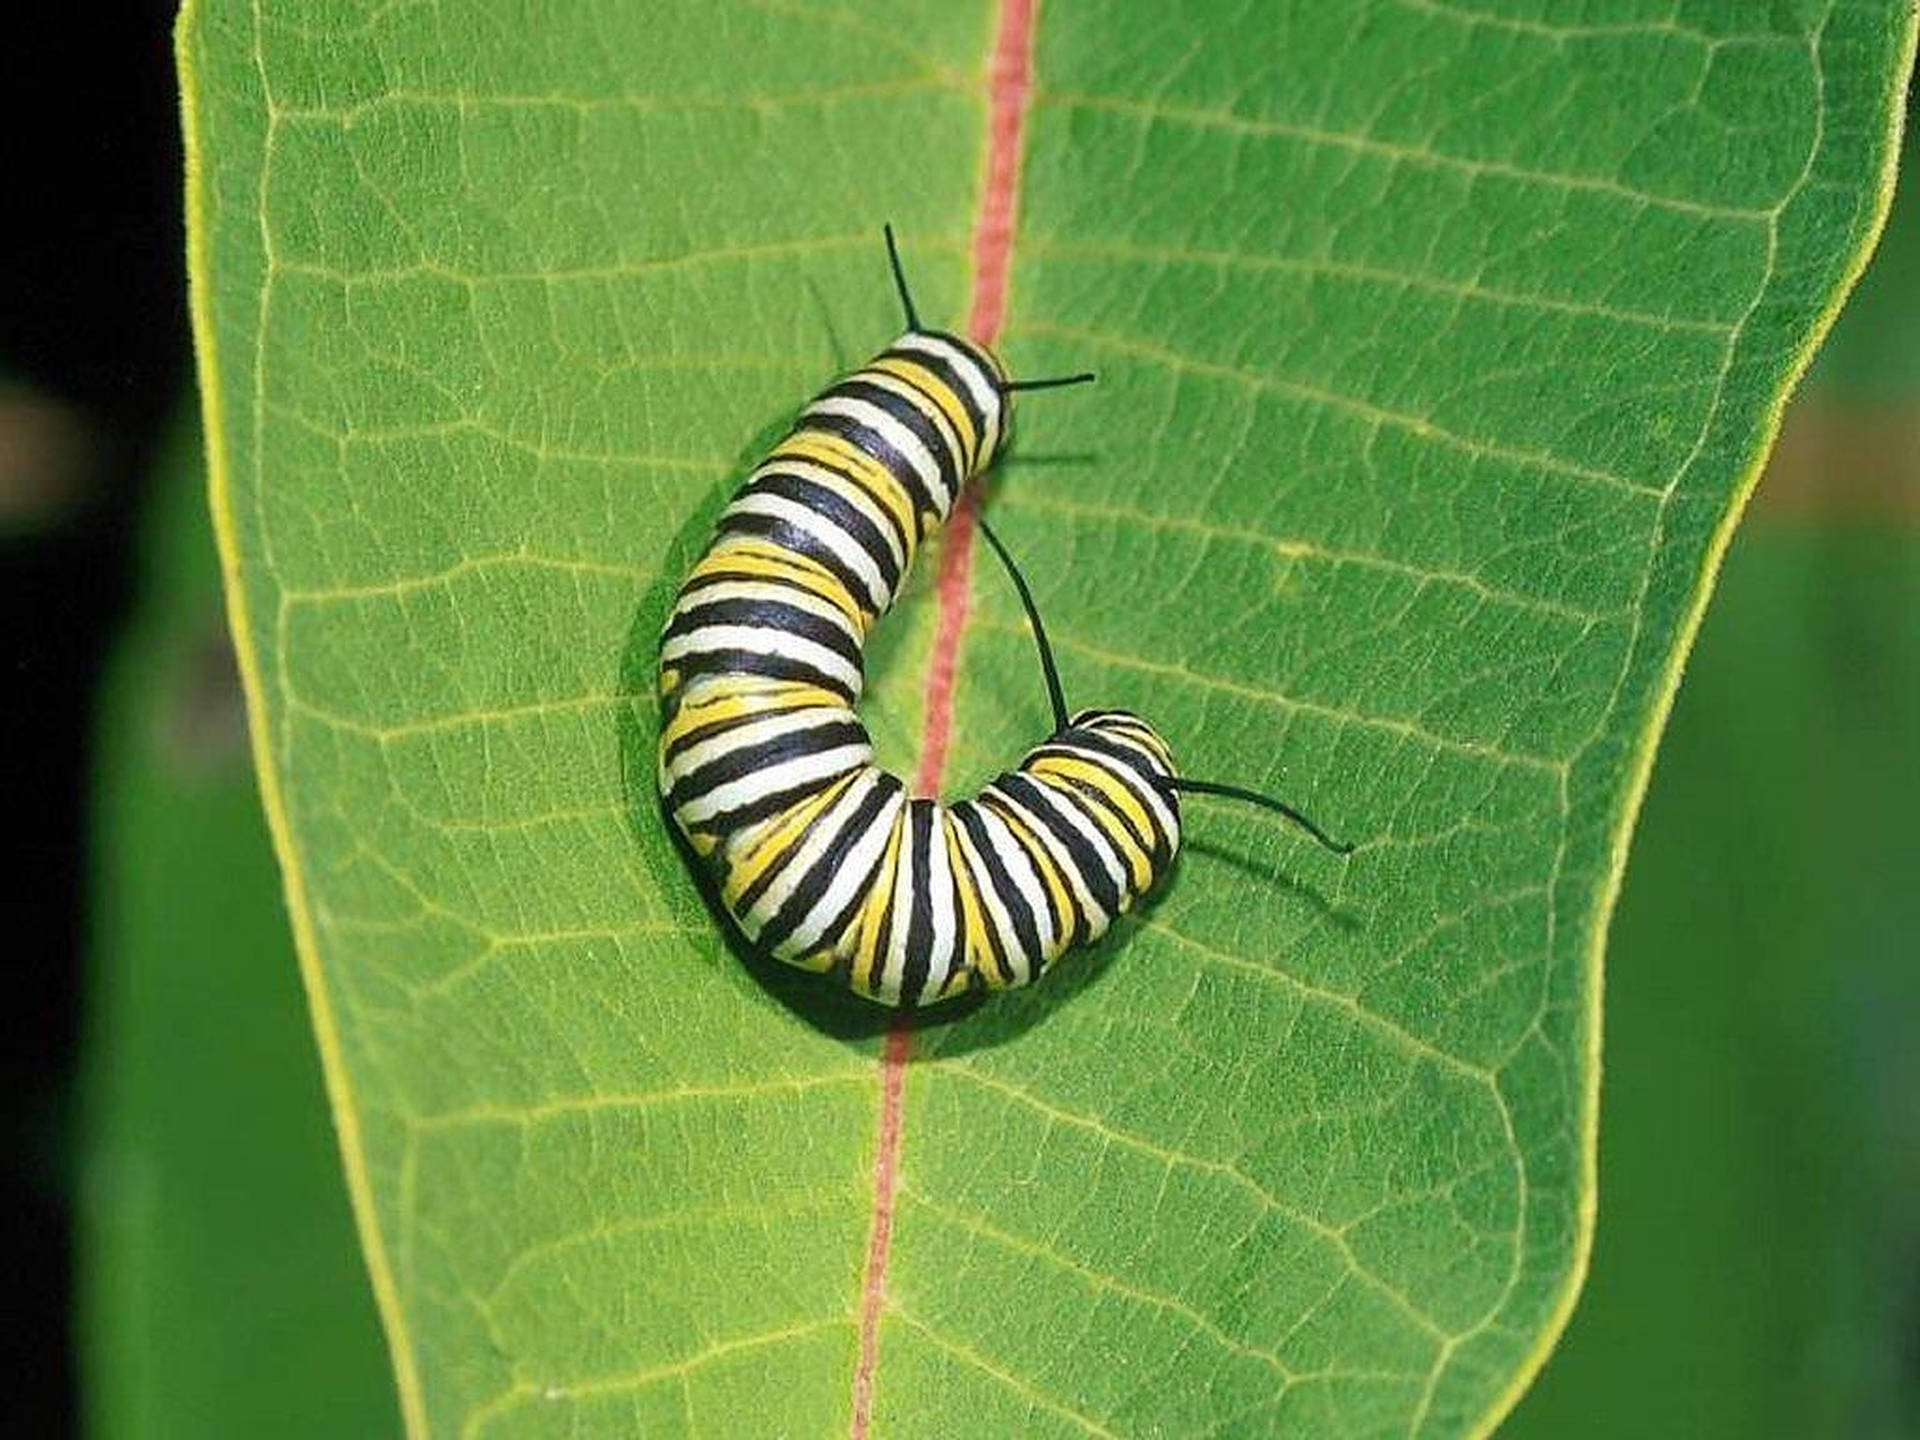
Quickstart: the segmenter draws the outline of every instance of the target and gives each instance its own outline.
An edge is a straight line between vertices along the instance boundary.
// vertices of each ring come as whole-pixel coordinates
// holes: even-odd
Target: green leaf
[[[187,433],[171,447],[144,524],[139,604],[104,685],[95,808],[95,916],[89,1007],[78,1339],[89,1435],[146,1440],[374,1435],[396,1428],[374,1309],[366,1289],[307,1030],[292,949],[248,759],[240,688],[224,626],[198,437]]]
[[[1513,1402],[1567,1317],[1592,1231],[1600,950],[1633,814],[1707,584],[1785,398],[1883,215],[1913,24],[1903,4],[1580,8],[1391,3],[1215,10],[1061,4],[1039,13],[1005,351],[1019,374],[1098,367],[1095,391],[1031,398],[990,504],[1033,576],[1076,702],[1137,707],[1172,739],[1189,773],[1277,789],[1362,847],[1343,863],[1265,817],[1197,801],[1181,871],[1141,919],[1042,984],[914,1037],[873,1381],[875,1433],[1480,1433]],[[877,1025],[733,954],[666,837],[651,795],[652,647],[667,600],[753,452],[810,391],[893,333],[878,223],[901,227],[923,313],[961,323],[987,142],[991,8],[549,4],[461,15],[418,6],[207,4],[184,18],[196,313],[219,527],[262,780],[354,1198],[411,1428],[436,1434],[845,1433],[852,1414],[884,1092]],[[1014,599],[989,570],[974,575],[948,782],[973,784],[1045,732],[1046,707]],[[875,646],[867,713],[894,764],[914,761],[935,611],[927,574]]]
[[[1920,772],[1906,758],[1920,723],[1920,553],[1910,520],[1917,453],[1878,436],[1911,431],[1920,410],[1920,193],[1902,188],[1869,267],[1794,401],[1750,520],[1732,551],[1663,745],[1611,940],[1606,1022],[1610,1064],[1600,1159],[1607,1197],[1590,1279],[1563,1344],[1501,1433],[1508,1440],[1601,1440],[1618,1435],[1899,1437],[1920,1433],[1920,1376],[1910,1363],[1914,1300],[1911,1267],[1887,1259],[1916,1252],[1920,1110],[1886,1099],[1920,1094],[1920,978],[1909,937],[1920,930],[1920,831]],[[1913,175],[1920,148],[1909,129],[1902,164]]]
[[[1920,775],[1904,760],[1920,717],[1920,551],[1907,531],[1816,533],[1769,515],[1763,508],[1734,550],[1665,741],[1611,945],[1607,1025],[1610,1063],[1600,1169],[1607,1187],[1592,1276],[1565,1341],[1501,1434],[1509,1440],[1605,1440],[1616,1435],[1897,1437],[1915,1434],[1920,1396],[1911,1368],[1912,1269],[1887,1259],[1914,1251],[1914,1157],[1920,1154],[1920,1116],[1887,1098],[1920,1093],[1920,1061],[1911,1042],[1920,989],[1908,939],[1920,919],[1920,896],[1908,882],[1920,858],[1911,816],[1920,800]]]

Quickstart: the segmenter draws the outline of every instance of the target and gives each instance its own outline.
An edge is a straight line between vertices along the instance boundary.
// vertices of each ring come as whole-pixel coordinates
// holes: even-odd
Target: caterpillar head
[[[1011,380],[1003,363],[985,346],[951,332],[923,327],[911,294],[891,223],[883,227],[891,269],[907,330],[887,353],[907,353],[941,371],[965,409],[978,437],[969,474],[978,475],[992,465],[1008,441],[1012,418],[1011,395],[1016,391],[1078,384],[1094,379],[1092,373],[1019,380]]]

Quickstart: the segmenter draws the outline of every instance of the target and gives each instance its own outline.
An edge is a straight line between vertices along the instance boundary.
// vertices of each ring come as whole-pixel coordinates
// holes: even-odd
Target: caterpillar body
[[[1229,794],[1277,809],[1332,844],[1298,813],[1262,795],[1177,776],[1169,747],[1145,720],[1119,709],[1067,713],[1053,659],[1026,583],[991,529],[981,529],[1010,572],[1035,630],[1056,730],[975,796],[952,802],[910,796],[903,781],[876,765],[870,736],[858,715],[865,639],[894,602],[920,546],[948,519],[966,484],[992,465],[1010,436],[1013,393],[1093,378],[1013,381],[990,351],[954,334],[921,328],[888,229],[888,248],[908,330],[876,358],[816,396],[722,512],[713,541],[679,591],[662,638],[659,680],[663,709],[658,778],[666,813],[712,873],[722,903],[750,941],[787,964],[839,976],[854,992],[889,1006],[927,1006],[973,991],[1031,984],[1067,951],[1094,940],[1167,874],[1181,843],[1181,790]]]

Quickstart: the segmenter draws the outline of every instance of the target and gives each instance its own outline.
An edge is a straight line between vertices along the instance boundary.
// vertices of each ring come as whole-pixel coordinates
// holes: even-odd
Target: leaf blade
[[[1325,857],[1292,853],[1265,876],[1305,887],[1258,945],[1304,955],[1290,986],[1244,953],[1242,906],[1188,872],[1124,946],[940,1034],[914,1075],[878,1397],[883,1420],[935,1427],[917,1391],[1107,1428],[1209,1419],[1470,1430],[1508,1403],[1533,1356],[1498,1330],[1501,1261],[1479,1241],[1520,1209],[1488,1135],[1587,1130],[1587,1143],[1517,1149],[1558,1201],[1527,1217],[1549,1281],[1525,1293],[1524,1336],[1558,1330],[1589,1228],[1593,1062],[1529,1039],[1538,1012],[1592,1035],[1600,925],[1564,940],[1553,927],[1563,882],[1603,917],[1671,675],[1704,595],[1698,560],[1723,545],[1737,459],[1763,448],[1763,404],[1697,442],[1723,494],[1687,510],[1652,572],[1603,542],[1610,526],[1649,527],[1677,416],[1701,409],[1700,344],[1727,321],[1745,253],[1724,239],[1792,150],[1724,125],[1722,191],[1699,201],[1667,162],[1682,146],[1603,125],[1556,158],[1548,128],[1454,115],[1461,164],[1420,166],[1409,139],[1464,95],[1520,103],[1485,80],[1487,49],[1545,42],[1545,28],[1472,21],[1444,79],[1396,93],[1391,56],[1338,71],[1389,118],[1247,193],[1311,195],[1298,214],[1368,213],[1369,191],[1337,165],[1386,160],[1406,226],[1360,225],[1361,250],[1266,305],[1316,315],[1293,347],[1244,330],[1205,272],[1245,240],[1195,238],[1221,175],[1304,122],[1220,108],[1249,46],[1200,45],[1198,103],[1168,108],[1184,74],[1148,28],[1077,16],[1043,32],[1035,125],[1009,349],[1022,366],[1098,339],[1110,361],[1099,416],[1035,415],[1034,436],[1146,454],[1166,435],[1340,488],[1310,546],[1287,538],[1271,495],[1210,474],[1199,515],[1155,514],[1137,498],[1192,496],[1180,473],[1073,481],[1102,502],[1027,555],[1079,682],[1152,708],[1208,775],[1278,747],[1329,824],[1390,837],[1346,882]],[[807,1429],[844,1424],[877,1112],[875,1045],[808,1026],[731,965],[644,804],[646,720],[624,714],[669,591],[749,438],[832,368],[793,297],[830,278],[833,314],[881,334],[890,301],[843,210],[868,193],[912,199],[892,216],[909,236],[965,234],[982,123],[986,14],[939,6],[924,29],[792,18],[697,7],[621,46],[585,11],[553,6],[537,55],[477,32],[430,46],[409,8],[299,22],[209,7],[181,32],[207,100],[194,114],[196,307],[223,542],[263,773],[369,1252],[413,1430],[537,1431],[557,1407],[738,1425],[770,1374]],[[1065,1317],[1098,1314],[1074,1288],[1092,1271],[1149,1331],[1172,1398],[1008,1364],[953,1270],[997,1257],[1004,1275],[1066,1269],[1042,1287]],[[1236,1252],[1253,1275],[1211,1273],[1154,1229],[1067,1236],[998,1228],[1046,1143],[1063,1147],[1041,1182],[1083,1179],[1095,1141],[1111,1197],[1163,1195],[1154,1165],[1194,1172],[1176,1212],[1274,1224]],[[1512,244],[1484,276],[1436,267],[1411,307],[1373,320],[1354,299],[1424,240],[1470,259],[1475,224],[1528,238],[1542,182],[1576,238],[1614,235],[1605,205],[1633,211],[1619,246],[1704,264],[1715,282],[1644,296],[1568,242]],[[966,661],[957,761],[976,774],[1030,742],[1031,659],[1005,600],[983,582]],[[1773,342],[1752,395],[1778,394],[1876,223],[1868,186],[1822,177],[1846,203],[1821,218],[1801,288],[1751,322]],[[1676,392],[1617,386],[1610,405],[1527,404],[1545,355],[1615,331],[1644,338],[1656,316],[1668,351],[1600,351],[1696,377]],[[926,607],[890,622],[870,708],[885,747],[915,736]],[[1125,290],[1087,251],[1126,243],[1087,220],[1117,192],[1175,276]],[[1401,339],[1452,306],[1475,313],[1473,382],[1448,390]],[[667,98],[687,36],[743,58],[727,89]],[[1834,12],[1883,77],[1911,35],[1886,6]],[[834,26],[876,43],[887,90],[801,83],[846,64]],[[638,1229],[685,1197],[723,1235],[647,1251]],[[913,246],[923,309],[953,314],[952,238]],[[1221,1401],[1173,1362],[1198,1313],[1233,1392]],[[724,153],[734,186],[681,185],[675,209],[640,204],[654,165],[696,176]],[[1170,603],[1137,614],[1102,608],[1101,576],[1158,577]],[[1283,1406],[1247,1389],[1282,1336],[1304,1377]],[[727,1249],[778,1277],[779,1317],[733,1291]],[[742,1217],[825,1199],[825,1213],[773,1247]],[[1663,600],[1645,644],[1602,623],[1641,584]],[[1098,106],[1103,35],[1134,60],[1132,95]],[[1574,810],[1561,785],[1593,795],[1567,876],[1546,836]],[[1619,59],[1550,65],[1550,82],[1589,98]],[[1848,113],[1870,154],[1886,96],[1856,78]],[[1275,1029],[1316,1037],[1290,1069],[1249,1062]],[[1546,327],[1506,329],[1502,297],[1543,289]],[[1259,859],[1268,831],[1209,808],[1207,826]],[[1281,1294],[1279,1261],[1306,1253],[1329,1293]],[[1267,100],[1327,99],[1324,79],[1257,75]],[[1172,1041],[1176,1063],[1117,1087],[1112,1065]],[[1010,1153],[975,1154],[981,1114],[1030,1132]],[[1379,25],[1397,44],[1452,12],[1414,5]],[[1780,80],[1766,63],[1713,94],[1734,108]],[[1252,622],[1197,636],[1173,618],[1238,606]],[[1193,163],[1181,126],[1233,136],[1212,165]],[[1366,969],[1400,947],[1429,968],[1401,983]],[[1000,497],[1017,521],[1036,472],[1014,465]],[[1354,1345],[1384,1365],[1340,1380],[1333,1358]],[[1450,1205],[1391,1177],[1409,1156]],[[1306,1185],[1288,1122],[1328,1173]],[[1552,503],[1494,503],[1545,476]],[[954,1254],[950,1216],[991,1215]],[[1469,639],[1432,660],[1417,641],[1458,629]],[[1546,928],[1549,963],[1505,965]],[[525,1261],[582,1243],[554,1276]],[[1420,830],[1377,798],[1401,786]],[[1257,248],[1298,255],[1281,226]]]

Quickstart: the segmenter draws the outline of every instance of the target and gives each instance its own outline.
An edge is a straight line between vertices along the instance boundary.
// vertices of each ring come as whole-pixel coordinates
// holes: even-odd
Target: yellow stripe
[[[729,537],[726,543],[703,556],[680,589],[682,596],[698,582],[726,572],[739,572],[777,584],[789,584],[825,602],[850,620],[864,637],[870,621],[863,606],[832,572],[818,563],[767,540]]]
[[[967,966],[957,966],[952,971],[948,979],[935,994],[931,1003],[940,1003],[960,996],[971,990],[977,980],[984,980],[986,973]]]
[[[1149,813],[1123,781],[1109,769],[1079,757],[1044,756],[1028,767],[1031,775],[1057,777],[1066,791],[1064,798],[1094,822],[1125,854],[1132,872],[1134,892],[1145,891],[1152,879],[1151,852],[1143,848],[1136,834],[1152,835],[1155,831]],[[1130,831],[1087,803],[1083,793],[1076,793],[1079,786],[1088,786],[1135,823],[1137,831]]]
[[[712,723],[763,718],[808,708],[846,708],[843,699],[817,686],[793,681],[776,681],[766,687],[716,686],[711,694],[675,708],[663,730],[661,741],[662,753],[697,728]]]
[[[1049,944],[1044,945],[1038,970],[1043,971],[1068,948],[1075,928],[1074,919],[1079,912],[1062,870],[1050,852],[1021,817],[1010,808],[996,808],[995,813],[1021,842],[1023,851],[1029,856],[1055,903],[1061,929]]]
[[[938,812],[950,870],[959,899],[965,940],[960,971],[978,970],[993,953],[984,904],[979,893],[978,876],[962,847],[960,830],[943,806]],[[943,986],[943,995],[950,989]],[[984,979],[987,972],[979,970]]]
[[[876,994],[875,983],[881,965],[879,947],[884,919],[891,908],[895,877],[898,867],[907,810],[904,806],[896,812],[881,863],[872,882],[857,927],[849,983],[857,992],[871,997]]]
[[[901,480],[876,459],[834,433],[818,430],[802,430],[788,437],[774,450],[774,457],[785,456],[813,461],[832,469],[847,471],[863,493],[893,517],[905,539],[905,564],[911,564],[921,527],[913,499]]]
[[[885,370],[921,390],[931,398],[948,417],[961,440],[965,462],[964,477],[970,479],[978,472],[984,432],[977,427],[954,388],[945,384],[934,371],[904,356],[888,355],[877,360],[872,368]]]
[[[1137,717],[1118,724],[1108,723],[1100,728],[1124,732],[1124,738],[1134,741],[1150,751],[1165,767],[1171,774],[1176,770],[1170,749],[1162,737],[1145,722]]]
[[[784,963],[817,974],[822,974],[832,969],[837,959],[832,949],[818,948],[802,955],[782,959]]]
[[[729,910],[737,914],[741,897],[764,874],[792,856],[808,830],[857,777],[858,771],[835,782],[820,794],[806,799],[756,828],[755,835],[738,857],[731,857],[721,888]]]
[[[867,367],[869,371],[885,373],[903,382],[921,399],[930,402],[934,410],[945,416],[959,442],[963,479],[973,477],[980,437],[974,429],[957,395],[935,372],[900,355],[884,354]],[[918,405],[919,410],[933,418],[926,405]]]

